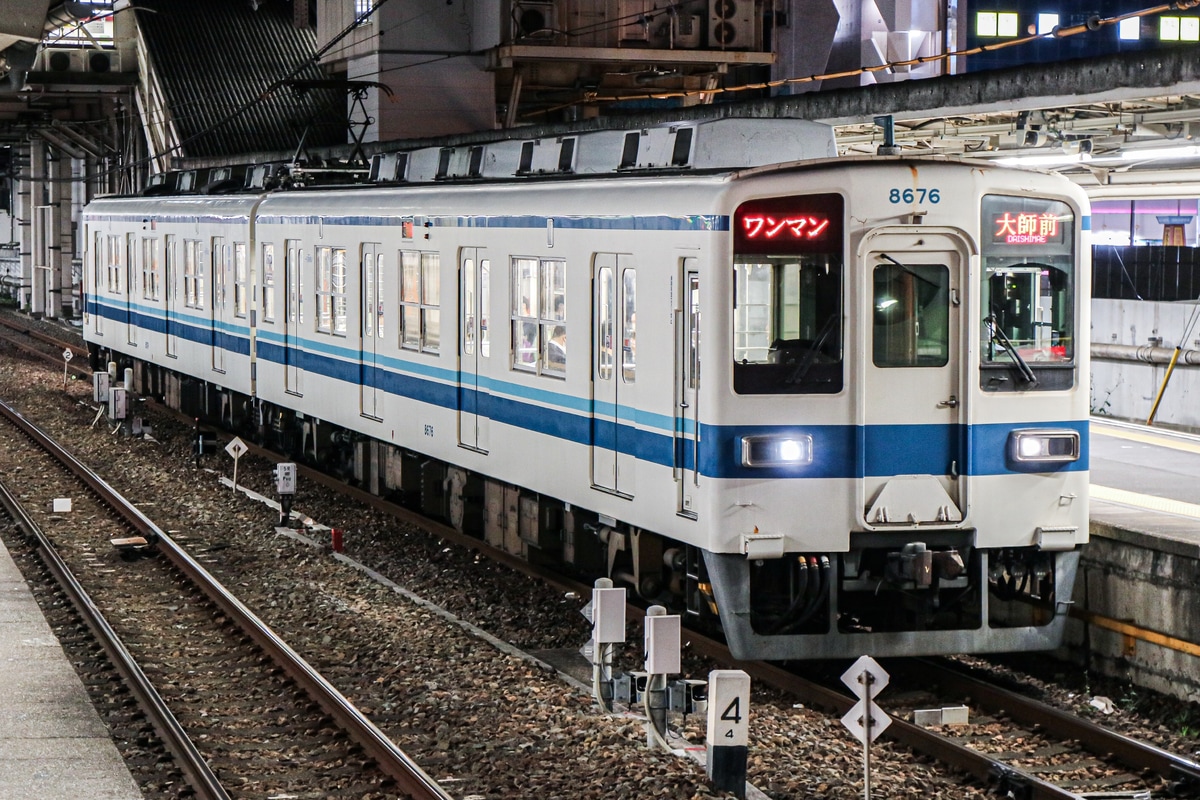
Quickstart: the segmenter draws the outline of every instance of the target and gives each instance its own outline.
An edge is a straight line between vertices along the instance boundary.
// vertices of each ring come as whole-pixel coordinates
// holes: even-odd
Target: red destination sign
[[[842,244],[842,219],[844,204],[843,198],[836,194],[822,194],[771,198],[749,201],[738,207],[733,220],[734,248],[738,254],[791,254],[840,251]]]

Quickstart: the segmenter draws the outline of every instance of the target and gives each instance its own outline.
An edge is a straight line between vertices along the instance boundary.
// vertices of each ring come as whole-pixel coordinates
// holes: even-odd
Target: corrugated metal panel
[[[292,5],[281,0],[263,0],[255,10],[247,0],[137,0],[138,17],[151,59],[163,85],[169,110],[184,143],[182,156],[207,157],[295,149],[309,121],[314,123],[305,142],[312,147],[346,142],[345,99],[343,93],[322,89],[299,94],[277,83],[286,79],[319,80],[327,77],[317,65],[308,63],[316,51],[314,31],[292,26]]]

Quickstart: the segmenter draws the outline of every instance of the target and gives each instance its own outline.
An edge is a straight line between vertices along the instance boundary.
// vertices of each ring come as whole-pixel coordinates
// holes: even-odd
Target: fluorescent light
[[[1037,34],[1042,35],[1052,33],[1059,24],[1059,15],[1056,13],[1039,13],[1037,19]]]
[[[1011,12],[1002,12],[997,14],[997,36],[1004,37],[1012,38],[1018,36],[1018,14]]]
[[[1065,166],[1076,163],[1085,162],[1098,166],[1159,161],[1167,160],[1200,158],[1200,145],[1182,145],[1178,146],[1125,150],[1115,153],[1098,156],[1079,153],[1071,154],[1063,152],[1040,152],[1002,157],[993,160],[997,165],[1024,167],[1046,167]]]
[[[979,12],[977,15],[977,35],[981,37],[995,37],[997,34],[997,15],[993,12]]]
[[[1178,41],[1180,38],[1180,17],[1160,17],[1160,30],[1159,39],[1165,41]]]
[[[1118,26],[1118,39],[1125,41],[1136,41],[1140,39],[1141,19],[1137,17],[1121,20]]]
[[[1180,37],[1181,41],[1195,42],[1200,41],[1200,18],[1194,17],[1182,17],[1180,21]]]

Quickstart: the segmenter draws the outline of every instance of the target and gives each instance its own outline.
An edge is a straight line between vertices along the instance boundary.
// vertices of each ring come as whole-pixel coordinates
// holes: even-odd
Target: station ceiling
[[[862,87],[617,115],[612,113],[578,123],[534,125],[448,138],[447,144],[545,136],[590,129],[643,127],[677,121],[730,116],[797,117],[835,124],[841,149],[849,154],[875,152],[884,135],[875,118],[889,114],[895,121],[895,142],[907,152],[952,154],[985,159],[1016,159],[1028,165],[1066,172],[1082,183],[1097,186],[1200,180],[1200,45],[1183,45],[1165,49]],[[0,143],[18,143],[38,135],[88,153],[87,143],[116,136],[110,127],[115,107],[131,111],[135,72],[81,73],[64,82],[62,77],[32,71],[21,88],[0,84]],[[405,143],[390,143],[385,149],[395,149]]]

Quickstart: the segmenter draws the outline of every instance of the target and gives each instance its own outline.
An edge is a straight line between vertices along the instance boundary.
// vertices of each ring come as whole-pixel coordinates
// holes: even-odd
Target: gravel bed
[[[228,459],[208,458],[204,469],[195,469],[186,426],[153,417],[155,443],[116,436],[91,424],[90,385],[74,381],[63,392],[60,373],[31,364],[0,371],[0,395],[72,445],[85,462],[104,465],[105,478],[121,491],[143,499],[143,509],[163,527],[183,533],[210,552],[210,570],[254,587],[263,604],[251,606],[321,670],[351,663],[358,679],[341,688],[456,796],[476,798],[551,797],[711,797],[700,767],[646,747],[641,722],[599,715],[588,697],[524,661],[503,655],[317,551],[271,533],[275,513],[218,485],[213,469],[230,472]],[[586,598],[565,596],[407,524],[357,506],[332,492],[302,483],[295,508],[345,532],[346,554],[495,635],[530,651],[581,646],[589,631],[578,610]],[[749,779],[772,798],[857,798],[862,796],[861,747],[834,717],[796,706],[792,699],[755,687],[752,704]],[[983,798],[986,788],[961,779],[891,743],[881,742],[872,749],[874,796],[893,798]],[[1181,754],[1196,750],[1195,725],[1181,718],[1177,700],[1148,704],[1149,692],[1104,687],[1119,709],[1101,721]],[[1030,665],[975,661],[993,672],[1003,672],[1041,694],[1043,700],[1076,711],[1086,702],[1072,667],[1037,656],[1038,678],[1022,673]],[[271,466],[247,455],[239,465],[239,483],[273,496]],[[685,658],[688,677],[704,677],[712,665]],[[704,720],[686,720],[688,738],[702,743]],[[639,668],[640,654],[630,646],[620,655],[624,668]],[[640,631],[630,628],[630,642],[640,642]],[[1137,705],[1122,702],[1129,695],[1142,698]]]

